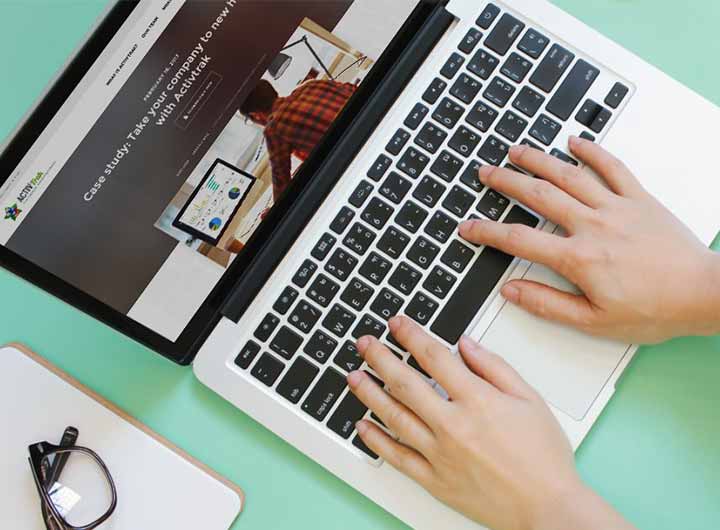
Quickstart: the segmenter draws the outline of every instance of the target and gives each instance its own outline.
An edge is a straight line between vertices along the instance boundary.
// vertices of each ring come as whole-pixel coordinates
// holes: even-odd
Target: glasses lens
[[[48,487],[49,496],[55,506],[67,523],[73,526],[83,526],[93,523],[103,516],[111,506],[112,495],[109,481],[102,467],[93,457],[83,452],[75,451],[70,451],[46,457],[48,465],[52,465],[53,460],[66,454],[67,462],[56,482]]]

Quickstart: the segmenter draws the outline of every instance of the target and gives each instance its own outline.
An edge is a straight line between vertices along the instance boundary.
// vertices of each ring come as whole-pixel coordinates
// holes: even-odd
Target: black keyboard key
[[[398,214],[395,219],[398,225],[412,233],[416,233],[427,217],[428,212],[413,202],[411,201],[407,201]]]
[[[234,361],[237,366],[244,370],[248,368],[259,352],[260,352],[261,348],[258,344],[253,341],[249,341],[243,348],[238,355]]]
[[[288,360],[290,360],[295,354],[303,341],[303,338],[286,326],[282,326],[270,343],[270,349],[274,352]]]
[[[340,338],[344,337],[355,321],[356,317],[338,304],[335,304],[327,314],[322,323],[323,327],[331,332]]]
[[[464,73],[455,82],[450,91],[452,95],[464,103],[469,104],[476,98],[481,88],[481,83],[474,78]]]
[[[409,243],[410,239],[409,237],[396,228],[391,226],[383,235],[378,242],[377,247],[380,251],[392,258],[396,259],[400,257]]]
[[[372,252],[363,264],[359,270],[359,274],[373,283],[379,285],[391,270],[392,266],[391,262],[384,258],[379,254],[375,252]]]
[[[321,311],[311,304],[305,301],[301,301],[297,306],[289,318],[289,323],[304,333],[309,333],[321,316]]]
[[[470,193],[460,186],[457,185],[452,188],[443,202],[443,207],[458,217],[462,218],[472,206],[476,198],[476,195]]]
[[[334,432],[343,438],[348,439],[355,430],[355,424],[367,413],[368,409],[352,392],[348,392],[340,403],[331,417],[328,421],[327,426]]]
[[[445,243],[450,237],[457,227],[458,223],[443,212],[438,211],[433,214],[431,219],[425,227],[425,233],[441,243]]]
[[[424,370],[413,356],[409,356],[407,360],[408,365],[419,372],[422,375],[428,379],[432,379],[432,377]]]
[[[522,224],[532,228],[537,228],[541,221],[534,215],[519,206],[514,206],[504,221],[504,224]]]
[[[519,43],[518,48],[529,56],[534,59],[538,59],[542,54],[548,45],[549,43],[549,39],[534,29],[530,28],[525,34]]]
[[[603,108],[598,114],[593,122],[590,126],[590,129],[597,133],[601,133],[604,128],[610,120],[613,114],[607,109]]]
[[[490,83],[483,94],[484,97],[489,101],[501,107],[505,106],[516,91],[515,87],[509,83],[496,76]]]
[[[330,366],[326,370],[312,389],[302,405],[303,410],[318,421],[323,421],[341,395],[347,385],[345,376]]]
[[[528,126],[528,121],[511,111],[507,111],[498,123],[495,129],[495,131],[513,143],[517,142],[520,137]]]
[[[472,53],[482,38],[483,34],[475,28],[471,28],[466,34],[463,40],[458,47],[460,51],[467,54]]]
[[[501,73],[516,83],[521,83],[525,78],[531,69],[533,64],[528,60],[524,58],[517,53],[513,52],[504,63],[501,69]]]
[[[433,123],[427,122],[414,139],[414,143],[433,154],[438,150],[449,134]]]
[[[367,455],[367,456],[373,460],[378,460],[379,456],[367,447],[358,434],[356,435],[353,440],[352,444],[357,448]]]
[[[531,136],[543,144],[547,146],[551,145],[561,130],[561,125],[544,114],[541,114],[534,123],[530,130],[530,136]]]
[[[475,149],[478,145],[481,139],[480,136],[463,125],[461,125],[455,132],[449,141],[448,146],[461,155],[465,157],[469,156]]]
[[[465,58],[461,55],[457,53],[453,53],[439,72],[444,77],[448,79],[453,79],[458,72],[461,68],[465,61]]]
[[[473,106],[466,119],[466,121],[483,132],[486,132],[492,125],[498,116],[498,112],[487,104],[483,102],[478,102]]]
[[[378,198],[372,198],[360,217],[371,226],[377,230],[382,229],[392,215],[394,211],[393,207]]]
[[[348,373],[359,369],[362,365],[364,361],[358,352],[354,342],[350,341],[346,341],[340,349],[333,361],[335,365],[336,365]]]
[[[500,12],[500,10],[495,4],[489,3],[480,15],[476,22],[477,25],[484,29],[488,29],[492,24]]]
[[[335,351],[339,343],[322,331],[317,329],[303,349],[304,353],[322,365],[329,360]]]
[[[437,107],[432,116],[434,120],[435,120],[446,127],[452,129],[458,122],[462,116],[465,109],[460,105],[448,98],[444,98]]]
[[[457,281],[456,277],[440,267],[435,266],[423,284],[423,286],[428,292],[441,299],[443,299],[447,297],[450,291]]]
[[[480,157],[490,165],[499,166],[501,165],[507,155],[509,150],[509,146],[494,136],[490,135],[486,140],[478,153]]]
[[[324,261],[324,260],[337,242],[337,239],[329,233],[325,233],[320,240],[313,249],[311,253],[312,257],[313,257],[319,261]]]
[[[410,295],[422,277],[422,274],[414,268],[405,262],[401,262],[395,270],[389,279],[389,284],[405,295]]]
[[[307,285],[311,278],[318,268],[316,264],[310,260],[305,260],[302,265],[293,278],[292,282],[299,287],[303,288]]]
[[[501,55],[505,55],[520,35],[525,27],[525,24],[506,12],[502,16],[485,41],[485,45],[494,51]]]
[[[592,100],[587,99],[577,114],[575,119],[580,123],[597,133],[600,133],[612,116],[611,112]]]
[[[559,80],[573,61],[575,55],[556,43],[545,56],[531,77],[530,82],[543,91],[547,93],[551,92]]]
[[[480,182],[479,177],[479,170],[482,165],[479,161],[472,161],[466,168],[461,176],[460,181],[469,187],[476,192],[480,192],[484,189],[484,185]]]
[[[519,143],[522,145],[526,145],[532,148],[542,152],[545,152],[545,150],[533,142],[528,139],[525,139]]]
[[[442,151],[440,155],[431,166],[430,171],[444,180],[450,182],[456,177],[463,165],[462,161],[447,151]]]
[[[534,117],[545,101],[545,97],[535,91],[529,87],[522,87],[512,105],[515,108],[524,114],[529,117]]]
[[[404,125],[410,129],[413,130],[417,129],[429,112],[429,108],[424,105],[418,102],[414,107],[411,112],[405,120]]]
[[[386,325],[379,321],[369,315],[364,315],[356,327],[353,331],[353,337],[357,339],[364,336],[372,336],[379,339],[382,336],[386,329]]]
[[[577,166],[579,165],[578,161],[572,158],[561,150],[554,148],[550,153],[550,155],[559,159],[567,163]]]
[[[454,240],[449,246],[441,258],[441,262],[460,274],[465,270],[474,256],[473,250],[456,240]]]
[[[307,296],[313,301],[324,307],[328,307],[340,289],[340,285],[321,273],[314,281],[307,292]]]
[[[278,317],[270,313],[271,314],[267,314],[261,323],[255,331],[254,335],[259,341],[264,342],[268,340],[276,328],[280,321]]]
[[[380,154],[373,166],[368,170],[367,175],[368,177],[377,182],[382,178],[390,167],[392,163],[392,159],[384,154]]]
[[[412,178],[417,178],[426,168],[429,162],[429,157],[413,147],[409,147],[405,152],[398,162],[397,166],[400,171]]]
[[[417,292],[405,310],[405,314],[421,325],[426,325],[437,311],[439,304],[429,296],[422,292]]]
[[[558,89],[550,100],[547,106],[547,111],[562,120],[567,120],[571,115],[582,99],[587,93],[594,82],[600,74],[600,70],[580,58],[573,67]]]
[[[350,207],[344,206],[337,215],[330,225],[330,229],[334,232],[338,234],[342,234],[354,217],[355,213]]]
[[[509,199],[494,190],[489,189],[481,199],[477,206],[477,210],[491,220],[498,221],[507,209],[510,203]]]
[[[479,49],[468,64],[468,70],[477,75],[484,80],[488,80],[499,64],[499,59],[483,49]]]
[[[370,309],[377,315],[387,321],[398,313],[404,302],[402,298],[390,290],[386,288],[382,289],[371,305]]]
[[[336,249],[330,259],[325,266],[325,270],[338,279],[342,281],[346,280],[350,275],[358,263],[358,259],[353,256],[348,252],[342,249]]]
[[[427,269],[437,256],[440,250],[438,246],[423,237],[419,237],[414,243],[408,253],[408,259],[423,269]]]
[[[341,300],[357,311],[361,311],[369,301],[375,291],[369,286],[360,280],[356,278],[349,282],[345,290],[341,296]]]
[[[355,223],[348,232],[343,242],[345,246],[361,256],[365,254],[376,238],[376,233],[370,230],[360,223]]]
[[[393,155],[398,155],[402,150],[409,140],[411,135],[406,131],[402,129],[398,129],[398,130],[392,138],[386,147],[386,151]]]
[[[305,393],[319,372],[318,368],[304,358],[301,357],[296,359],[276,388],[277,393],[292,403],[297,404]]]
[[[588,140],[592,142],[594,142],[596,141],[596,137],[586,131],[584,131],[580,133],[579,137],[583,139]]]
[[[413,192],[413,197],[429,207],[434,207],[446,190],[446,186],[429,176],[425,176]]]
[[[357,208],[361,208],[367,200],[372,193],[374,188],[369,182],[362,180],[358,185],[354,191],[349,199],[349,203]]]
[[[618,82],[612,88],[607,96],[604,101],[606,105],[613,109],[617,109],[629,92],[629,88],[622,84]]]
[[[435,104],[442,94],[447,87],[447,83],[441,79],[435,78],[423,95],[422,98],[424,101],[432,105]]]
[[[282,372],[285,366],[283,363],[268,353],[264,353],[255,365],[251,371],[251,375],[264,384],[269,387],[273,385]]]
[[[292,287],[288,286],[283,291],[273,306],[273,310],[277,312],[282,315],[285,315],[289,310],[299,295],[299,292]]]
[[[385,180],[379,190],[380,194],[395,204],[400,204],[412,187],[412,183],[395,172],[391,172]]]

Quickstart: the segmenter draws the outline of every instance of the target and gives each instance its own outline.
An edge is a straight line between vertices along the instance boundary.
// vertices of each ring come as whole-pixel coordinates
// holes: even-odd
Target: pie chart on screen
[[[209,227],[211,231],[218,231],[220,228],[222,224],[222,220],[221,219],[216,217],[212,219],[209,223]]]
[[[229,190],[229,198],[232,200],[237,200],[240,196],[241,192],[239,188],[238,187],[234,187]]]

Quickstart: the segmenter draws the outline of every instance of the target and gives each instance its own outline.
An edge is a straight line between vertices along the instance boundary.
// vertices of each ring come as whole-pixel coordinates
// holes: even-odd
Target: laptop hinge
[[[283,257],[289,250],[297,238],[334,186],[339,175],[343,174],[358,152],[368,139],[417,71],[422,65],[455,19],[445,8],[443,2],[438,4],[425,23],[412,39],[354,120],[352,124],[314,175],[273,233],[271,238],[250,264],[232,290],[221,311],[222,315],[237,322],[251,303]]]

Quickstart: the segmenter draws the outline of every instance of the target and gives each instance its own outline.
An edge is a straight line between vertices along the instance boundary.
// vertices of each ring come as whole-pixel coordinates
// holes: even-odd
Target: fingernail
[[[525,150],[528,146],[522,145],[515,145],[517,146],[512,146],[509,151],[509,155],[512,157],[516,157],[521,155]]]
[[[477,344],[471,338],[466,335],[464,335],[460,338],[459,345],[462,349],[466,351],[470,351],[474,353],[477,349]]]
[[[352,387],[357,387],[360,383],[363,377],[363,373],[360,371],[355,371],[350,373],[347,377],[348,384]]]
[[[475,220],[469,220],[462,222],[459,226],[459,231],[461,235],[471,232],[476,222]]]
[[[388,326],[391,332],[394,332],[398,330],[402,324],[402,317],[398,316],[394,316],[396,317],[391,318],[388,323]]]
[[[569,137],[568,142],[569,146],[572,148],[577,147],[582,141],[583,140],[578,137],[573,135]]]
[[[520,291],[515,285],[510,284],[502,287],[501,293],[507,300],[513,303],[517,303],[519,299],[520,295]]]
[[[356,428],[359,434],[362,435],[366,433],[368,428],[368,427],[367,423],[363,420],[361,420],[356,423]]]
[[[495,168],[492,166],[487,166],[487,165],[481,167],[478,172],[479,177],[480,181],[484,183],[488,177],[494,170]]]
[[[357,344],[357,348],[359,352],[359,353],[363,354],[367,349],[370,343],[370,338],[371,337],[365,336],[358,338]]]

